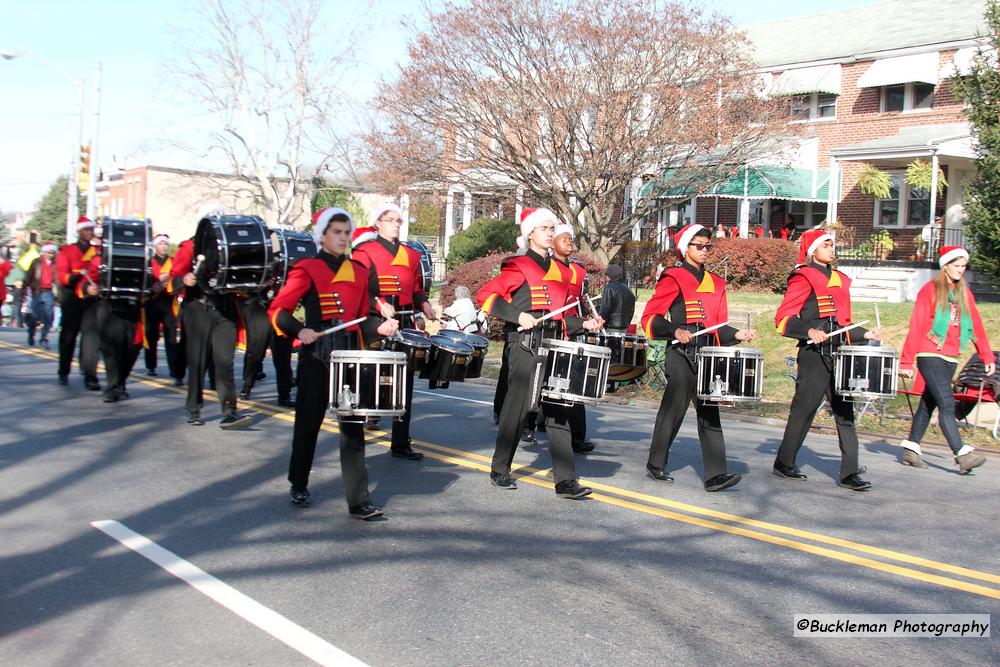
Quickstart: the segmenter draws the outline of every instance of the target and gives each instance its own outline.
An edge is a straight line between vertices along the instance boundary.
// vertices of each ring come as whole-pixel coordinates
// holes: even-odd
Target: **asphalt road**
[[[723,493],[705,494],[693,417],[686,422],[670,458],[675,484],[656,483],[643,474],[654,414],[649,408],[608,405],[589,410],[590,437],[599,443],[595,453],[577,458],[579,476],[597,491],[589,501],[558,500],[544,472],[550,467],[546,443],[519,449],[520,488],[510,493],[490,486],[487,474],[495,433],[491,417],[492,385],[466,383],[435,393],[418,383],[413,434],[426,458],[418,463],[390,458],[384,433],[371,439],[367,454],[373,499],[386,509],[386,522],[354,522],[346,515],[333,421],[322,435],[312,479],[313,508],[299,509],[288,504],[286,474],[293,415],[275,406],[272,367],[248,407],[260,415],[248,432],[222,432],[216,406],[207,403],[203,428],[185,425],[182,394],[159,378],[133,377],[128,401],[106,405],[73,374],[69,388],[56,385],[55,353],[23,348],[22,333],[0,332],[3,399],[0,403],[0,663],[12,665],[308,665],[303,653],[310,641],[372,665],[575,664],[883,664],[887,665],[1000,664],[997,630],[991,638],[795,638],[792,618],[798,614],[996,613],[1000,596],[997,516],[1000,459],[994,458],[971,476],[959,477],[945,450],[925,450],[930,470],[903,468],[890,442],[862,441],[862,458],[875,489],[854,493],[835,485],[840,456],[833,437],[811,434],[799,460],[810,480],[790,483],[769,475],[780,429],[730,418],[725,423],[731,472],[744,473],[743,483]],[[201,570],[180,579],[91,524],[105,520],[117,522]],[[190,584],[243,594],[227,607]],[[236,613],[250,608],[267,611],[257,626]],[[297,631],[281,642],[270,633],[283,622]]]

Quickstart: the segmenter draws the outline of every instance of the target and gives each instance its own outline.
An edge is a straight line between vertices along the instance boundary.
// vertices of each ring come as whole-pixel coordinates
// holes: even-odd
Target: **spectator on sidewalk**
[[[53,289],[56,283],[56,271],[55,262],[57,247],[54,243],[44,243],[41,249],[41,254],[31,262],[25,274],[26,285],[31,293],[31,320],[28,327],[28,346],[35,346],[35,330],[37,326],[41,326],[40,338],[38,344],[43,348],[48,349],[49,345],[48,337],[53,321],[53,311],[55,303],[55,296]]]

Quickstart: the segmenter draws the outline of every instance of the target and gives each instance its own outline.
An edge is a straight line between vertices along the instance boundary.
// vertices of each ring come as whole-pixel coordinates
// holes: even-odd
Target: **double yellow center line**
[[[650,495],[594,481],[581,479],[582,483],[596,490],[590,497],[596,501],[658,517],[747,538],[903,577],[1000,600],[1000,588],[985,584],[1000,585],[1000,576],[994,574],[779,524],[768,522]],[[423,441],[413,441],[428,458],[488,473],[492,462],[489,457]],[[552,490],[552,471],[518,465],[511,474],[521,482]],[[294,411],[257,401],[245,401],[260,412],[287,422],[294,422]],[[15,345],[0,341],[0,348],[13,350],[39,358],[52,359],[58,357],[54,353]],[[139,378],[139,382],[162,389],[183,393],[185,389],[174,387],[165,379]],[[370,431],[368,441],[386,447],[390,446],[390,434],[384,431]],[[321,428],[326,432],[339,433],[336,420],[327,417]],[[205,391],[210,397],[215,392]]]

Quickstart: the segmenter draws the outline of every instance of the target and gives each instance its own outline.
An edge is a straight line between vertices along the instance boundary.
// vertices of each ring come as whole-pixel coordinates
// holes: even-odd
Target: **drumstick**
[[[709,333],[718,329],[725,326],[729,325],[729,321],[728,321],[698,331],[693,333],[691,337],[696,337],[703,334]],[[671,342],[671,345],[676,345],[680,342],[676,339]]]
[[[881,327],[879,309],[877,304],[875,304],[875,310],[876,328],[880,328]]]
[[[592,314],[596,317],[598,312],[590,295],[585,295],[592,312]],[[605,329],[602,325],[601,330],[602,334],[606,333]]]
[[[579,302],[575,301],[572,303],[568,304],[565,306],[553,311],[551,311],[542,317],[538,319],[535,326],[543,321],[547,320],[561,313],[577,306]],[[518,327],[517,331],[524,331],[526,327]]]
[[[331,327],[316,334],[317,338],[333,333],[337,332],[365,321],[368,317],[361,317],[346,323],[345,323]]]
[[[868,322],[868,320],[864,320],[864,321],[846,326],[828,333],[828,338],[845,332],[854,328],[862,326]],[[810,339],[807,344],[816,344]]]

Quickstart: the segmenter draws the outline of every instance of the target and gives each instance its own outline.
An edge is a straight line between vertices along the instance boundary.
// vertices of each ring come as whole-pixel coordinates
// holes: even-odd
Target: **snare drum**
[[[608,348],[579,342],[550,339],[543,339],[540,344],[539,355],[545,357],[544,383],[541,389],[541,396],[543,401],[566,404],[579,403],[593,405],[597,405],[604,396],[607,383],[611,352]]]
[[[340,417],[363,416],[380,416],[393,417],[402,416],[406,410],[406,354],[399,352],[343,350],[334,350],[330,356],[330,410]]]
[[[489,345],[489,340],[482,336],[449,329],[444,329],[439,332],[439,335],[462,342],[473,348],[473,353],[466,365],[466,371],[463,379],[472,379],[480,377],[484,359],[487,353]]]
[[[836,393],[846,399],[854,401],[889,400],[895,396],[897,387],[898,353],[895,349],[875,346],[860,345],[858,346],[840,346],[834,354],[834,386]]]
[[[607,342],[607,337],[605,334],[598,332],[588,332],[584,332],[573,336],[569,339],[575,342],[584,343],[601,347],[608,347]]]
[[[647,372],[647,345],[645,336],[627,333],[611,332],[606,335],[606,345],[611,351],[611,363],[609,371],[611,379],[617,381],[629,381],[640,377]]]
[[[105,298],[138,300],[150,295],[152,288],[150,278],[151,244],[151,221],[141,219],[117,219],[107,218],[102,221],[101,261],[98,282],[101,297]]]
[[[200,221],[194,239],[195,256],[203,255],[208,281],[205,290],[214,293],[255,292],[269,288],[273,269],[272,262],[273,254],[269,230],[259,216],[223,215],[206,217]]]
[[[420,379],[428,379],[430,388],[435,389],[448,387],[450,381],[462,382],[466,377],[468,363],[473,354],[473,348],[466,343],[441,335],[430,336],[431,348],[428,363],[420,374]]]
[[[730,347],[705,346],[697,350],[697,398],[705,403],[728,405],[760,402],[762,395],[763,369],[763,354],[761,350]]]
[[[412,372],[419,374],[426,366],[430,355],[431,343],[430,338],[422,332],[412,329],[400,329],[397,335],[383,340],[383,349],[398,352],[404,353]]]
[[[317,251],[315,242],[311,234],[299,231],[283,229],[272,229],[270,235],[274,266],[270,290],[272,295],[277,293],[286,281],[289,271],[299,260],[316,256]]]

